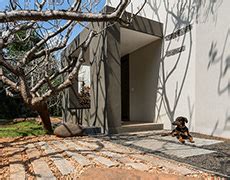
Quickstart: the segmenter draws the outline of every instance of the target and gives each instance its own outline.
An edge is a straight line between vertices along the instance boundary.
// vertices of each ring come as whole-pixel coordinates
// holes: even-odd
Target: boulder
[[[68,137],[82,135],[82,127],[81,127],[77,124],[75,124],[67,122],[67,123],[62,124],[54,129],[54,134],[59,137]]]

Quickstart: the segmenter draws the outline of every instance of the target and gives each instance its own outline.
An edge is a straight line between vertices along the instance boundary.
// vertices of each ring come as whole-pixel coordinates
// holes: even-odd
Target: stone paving
[[[174,162],[167,161],[151,155],[143,154],[143,152],[108,141],[104,138],[86,137],[81,138],[73,138],[65,140],[65,139],[46,141],[42,141],[26,144],[21,143],[10,144],[14,146],[3,150],[4,157],[10,157],[8,163],[4,168],[8,170],[10,175],[4,178],[13,180],[30,179],[54,179],[79,177],[84,170],[90,168],[116,168],[129,170],[130,169],[143,172],[155,172],[158,168],[162,172],[181,175],[189,177],[195,176],[198,174],[202,174],[202,172],[182,164],[177,164]]]
[[[182,159],[190,158],[190,157],[216,153],[217,151],[203,148],[206,145],[215,145],[223,141],[211,140],[199,138],[195,138],[195,144],[188,143],[184,145],[179,143],[175,138],[170,137],[162,137],[158,135],[150,133],[151,134],[137,133],[139,134],[123,135],[115,135],[111,137],[106,136],[84,137],[78,137],[65,139],[45,140],[32,143],[23,143],[23,141],[18,143],[6,144],[10,147],[3,148],[5,149],[0,148],[1,152],[4,156],[3,160],[9,157],[6,164],[1,167],[7,171],[9,171],[9,176],[4,177],[7,179],[13,179],[17,180],[24,179],[54,179],[80,177],[81,173],[88,169],[97,168],[106,168],[110,169],[117,168],[125,170],[134,170],[142,172],[154,172],[159,170],[166,173],[181,175],[185,177],[195,177],[203,172],[185,164],[181,163],[154,155],[152,152],[158,152]]]
[[[145,148],[153,152],[157,151],[160,152],[170,155],[176,156],[181,158],[185,158],[187,157],[200,155],[205,154],[214,153],[215,151],[203,149],[204,148],[199,148],[199,146],[208,145],[211,143],[211,144],[215,144],[220,143],[220,141],[212,140],[211,142],[208,140],[203,139],[195,138],[195,144],[189,143],[190,146],[182,144],[178,144],[176,138],[171,137],[167,137],[170,139],[166,140],[168,138],[164,137],[156,136],[155,139],[151,138],[149,139],[130,141],[124,142],[127,144],[137,146],[141,148]],[[171,142],[169,141],[174,140]]]
[[[194,136],[195,143],[191,143],[187,140],[185,144],[181,144],[175,137],[167,136],[160,136],[168,132],[162,131],[156,132],[148,132],[130,133],[110,136],[110,140],[116,143],[139,150],[146,153],[164,157],[165,158],[175,160],[179,162],[190,164],[195,167],[206,171],[211,172],[230,179],[230,140],[201,135]]]

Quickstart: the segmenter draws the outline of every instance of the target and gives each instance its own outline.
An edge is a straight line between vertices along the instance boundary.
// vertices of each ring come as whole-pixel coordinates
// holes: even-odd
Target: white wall
[[[166,129],[171,128],[171,121],[175,119],[178,116],[182,115],[188,117],[189,121],[189,126],[191,130],[194,130],[195,121],[194,116],[195,118],[195,54],[196,28],[192,28],[192,32],[185,35],[170,41],[165,41],[162,46],[162,53],[160,66],[159,71],[158,87],[157,96],[157,102],[155,108],[155,120],[158,122],[163,122]],[[194,12],[196,10],[190,11],[187,9],[182,9],[180,5],[178,0],[164,0],[166,1],[158,0],[154,0],[152,1],[148,1],[144,8],[141,12],[140,15],[153,20],[161,22],[164,24],[164,35],[170,34],[176,30],[186,26],[186,25],[191,24],[195,27],[194,20],[195,19]],[[186,50],[180,54],[178,54],[169,57],[165,57],[166,52],[175,48],[180,47],[184,45]],[[136,12],[138,7],[140,7],[142,1],[132,1],[132,3],[126,10]],[[110,5],[114,5],[119,1],[111,1],[106,2]],[[185,7],[189,7],[193,5],[188,3],[189,1],[185,1]],[[186,14],[187,16],[183,16]]]
[[[217,136],[230,137],[230,21],[229,14],[230,0],[224,0],[212,5],[214,6],[209,11],[209,16],[206,16],[207,7],[203,7],[200,9],[199,14],[197,28],[197,41],[196,48],[197,46],[196,61],[196,100],[196,131],[203,133],[216,135]]]
[[[159,122],[163,122],[166,128],[170,128],[171,121],[180,115],[188,117],[189,121],[188,127],[193,131],[225,137],[230,137],[230,72],[229,68],[230,60],[230,21],[229,14],[230,0],[202,1],[193,0],[189,1],[167,0],[150,0],[141,12],[140,15],[163,23],[165,36],[191,23],[193,27],[190,33],[186,33],[186,35],[172,40],[163,42],[161,62],[159,71],[158,92],[156,107],[156,115],[155,119]],[[185,50],[180,54],[168,57],[164,57],[167,51],[181,46],[185,45]],[[128,11],[136,12],[137,8],[141,6],[142,1],[136,0],[128,7]],[[107,5],[114,6],[118,4],[118,0],[107,0]]]

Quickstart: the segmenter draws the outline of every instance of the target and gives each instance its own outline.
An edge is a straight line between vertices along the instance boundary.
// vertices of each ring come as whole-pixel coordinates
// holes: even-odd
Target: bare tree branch
[[[24,65],[28,63],[29,61],[33,59],[33,54],[44,44],[49,40],[54,37],[58,34],[65,30],[67,28],[72,24],[72,21],[68,21],[65,25],[59,28],[56,32],[52,33],[45,38],[38,42],[32,49],[28,51],[22,61]]]
[[[67,3],[68,7],[63,6],[65,10],[54,5],[50,5],[48,0],[34,0],[35,4],[33,8],[30,4],[23,9],[19,0],[17,4],[12,0],[11,3],[11,9],[7,11],[0,11],[0,22],[4,23],[2,37],[0,44],[1,53],[0,56],[0,65],[13,74],[8,77],[2,76],[3,82],[9,86],[9,89],[19,93],[25,103],[38,112],[43,118],[44,124],[48,130],[52,129],[49,121],[48,123],[46,118],[49,114],[47,108],[46,103],[49,98],[59,94],[63,90],[70,87],[78,76],[82,64],[85,63],[85,54],[93,38],[101,33],[107,28],[117,23],[130,23],[133,17],[128,18],[130,21],[126,22],[122,19],[123,14],[130,0],[121,0],[117,7],[110,13],[106,12],[98,13],[95,11],[100,1],[86,0],[88,1],[74,0],[72,5],[68,0]],[[61,61],[59,55],[60,50],[66,47],[72,33],[77,25],[83,26],[89,30],[85,40],[75,48],[79,53],[77,58],[69,57],[64,57],[67,59],[66,64],[60,65],[57,59]],[[93,29],[85,27],[86,22],[109,22],[111,23],[97,32]],[[65,79],[62,79],[63,75],[65,75]]]
[[[129,3],[129,0],[121,0],[121,2],[114,12],[110,14],[106,14],[100,13],[96,14],[92,13],[87,13],[74,11],[58,10],[47,10],[43,11],[31,10],[16,10],[10,11],[0,12],[0,22],[14,22],[20,20],[26,21],[30,20],[41,21],[45,21],[57,19],[66,20],[82,21],[95,22],[102,21],[117,21],[120,19],[123,12]]]
[[[10,63],[6,62],[2,54],[0,52],[0,66],[3,66],[4,67],[11,72],[16,75],[19,75],[19,71],[13,67]]]
[[[88,36],[86,40],[82,43],[80,47],[80,51],[79,55],[77,59],[77,63],[74,67],[73,69],[68,75],[66,79],[62,84],[55,88],[55,92],[53,89],[51,89],[40,97],[34,100],[33,103],[36,103],[40,101],[44,101],[48,99],[54,93],[56,94],[69,87],[72,85],[74,79],[79,72],[79,70],[81,66],[85,61],[83,55],[84,57],[84,53],[87,49],[90,43],[93,38],[93,37],[97,35],[98,34],[93,31],[91,31]]]
[[[18,87],[17,83],[14,82],[10,80],[10,79],[3,75],[4,76],[0,76],[0,81],[1,79],[3,83],[9,86],[11,87],[9,88],[12,88],[14,92],[20,92],[19,89],[19,85]]]

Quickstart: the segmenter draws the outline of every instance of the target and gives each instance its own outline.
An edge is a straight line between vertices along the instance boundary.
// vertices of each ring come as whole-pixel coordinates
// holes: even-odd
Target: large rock
[[[83,130],[82,129],[78,124],[68,123],[68,122],[66,123],[61,125],[55,128],[54,133],[56,136],[63,137],[69,137],[73,136],[82,135]]]

